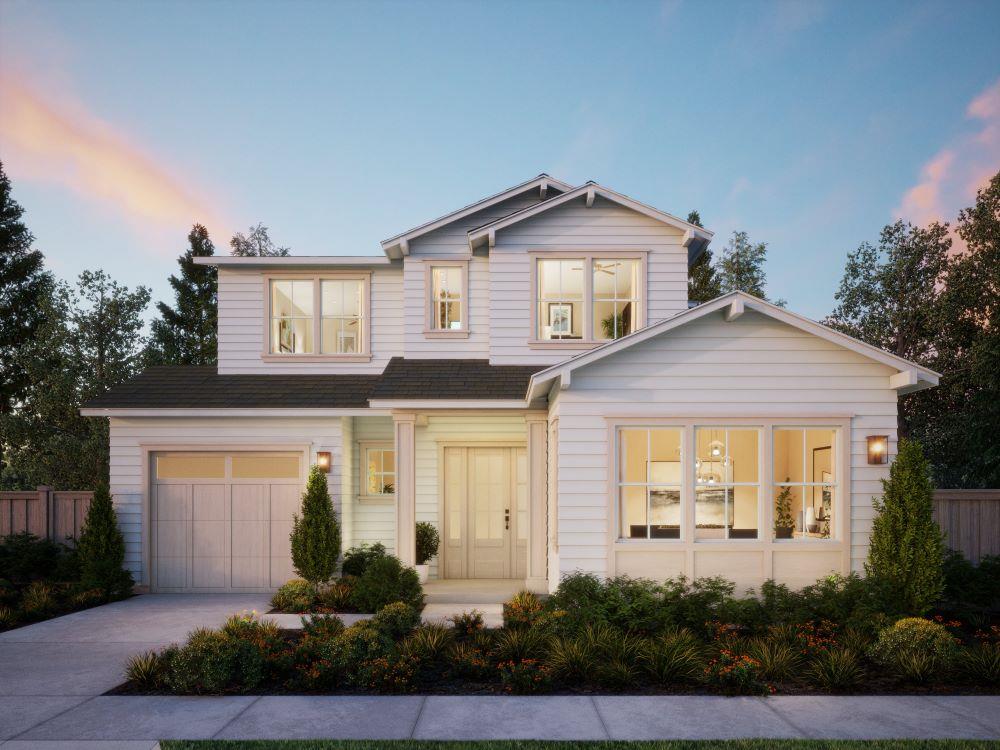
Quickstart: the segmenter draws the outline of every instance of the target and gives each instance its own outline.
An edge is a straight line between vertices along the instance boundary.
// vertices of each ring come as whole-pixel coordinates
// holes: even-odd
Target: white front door
[[[447,447],[445,451],[444,464],[445,481],[444,578],[523,578],[526,573],[527,545],[527,461],[525,449],[506,447]]]

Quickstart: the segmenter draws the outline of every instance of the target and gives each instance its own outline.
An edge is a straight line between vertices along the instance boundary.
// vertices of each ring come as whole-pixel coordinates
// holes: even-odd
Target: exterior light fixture
[[[874,465],[887,463],[888,459],[888,436],[884,435],[867,436],[867,451],[868,463]]]
[[[317,452],[316,465],[323,473],[330,473],[332,462],[332,452],[324,451]]]

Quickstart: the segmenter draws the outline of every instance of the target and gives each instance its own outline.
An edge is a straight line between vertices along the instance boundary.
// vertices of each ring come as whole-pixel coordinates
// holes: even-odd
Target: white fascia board
[[[257,267],[334,267],[353,266],[357,267],[376,266],[388,266],[392,264],[392,260],[383,256],[268,256],[264,257],[254,256],[200,256],[193,258],[195,265],[250,268]]]
[[[410,240],[433,231],[479,211],[533,189],[538,189],[542,196],[544,186],[546,195],[550,187],[563,192],[572,190],[571,185],[543,173],[529,180],[421,225],[382,241],[381,246],[388,258],[397,258],[408,253],[408,244]]]
[[[468,231],[468,241],[471,250],[480,245],[493,233],[576,199],[582,197],[592,202],[591,196],[598,196],[683,231],[691,233],[692,239],[701,239],[705,245],[713,238],[714,233],[616,192],[593,182],[589,182],[559,196],[526,208],[486,225]]]
[[[505,400],[495,399],[414,399],[410,400],[398,399],[373,399],[368,402],[372,409],[384,409],[457,410],[496,410],[529,409],[529,401],[522,399],[509,399]]]
[[[368,408],[350,408],[346,409],[326,408],[233,408],[229,409],[217,408],[202,409],[184,408],[81,408],[80,415],[88,417],[265,417],[292,417],[311,418],[315,417],[376,416],[389,416],[389,412]]]
[[[742,292],[733,292],[682,312],[660,322],[586,352],[577,355],[563,362],[534,374],[529,381],[528,399],[532,400],[540,395],[545,384],[558,378],[562,378],[574,370],[710,314],[720,310],[729,311],[738,303],[745,309],[750,309],[838,345],[880,363],[896,369],[900,373],[912,370],[917,381],[911,384],[907,381],[903,386],[913,390],[919,390],[937,385],[940,377],[938,373],[892,354],[809,319]]]

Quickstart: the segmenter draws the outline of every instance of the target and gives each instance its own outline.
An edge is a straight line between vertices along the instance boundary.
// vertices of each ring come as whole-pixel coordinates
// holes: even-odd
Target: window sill
[[[390,505],[395,503],[396,496],[394,495],[361,495],[357,496],[358,502],[362,504],[373,504]]]
[[[465,339],[469,337],[469,333],[468,329],[443,330],[444,329],[425,329],[423,332],[424,337],[428,339]]]
[[[312,354],[277,354],[265,353],[261,355],[261,360],[269,362],[282,362],[325,363],[342,362],[349,363],[370,362],[373,357],[369,354],[320,355]]]

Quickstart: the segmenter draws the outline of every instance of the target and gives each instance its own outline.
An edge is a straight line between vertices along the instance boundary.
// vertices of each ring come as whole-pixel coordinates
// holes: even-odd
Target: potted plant
[[[429,560],[437,554],[440,542],[438,530],[429,522],[418,522],[416,526],[416,568],[420,583],[425,583],[429,576]]]
[[[775,536],[779,539],[786,539],[791,538],[794,530],[794,521],[791,510],[792,498],[791,488],[785,485],[776,497]],[[790,479],[786,477],[786,483]]]

